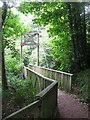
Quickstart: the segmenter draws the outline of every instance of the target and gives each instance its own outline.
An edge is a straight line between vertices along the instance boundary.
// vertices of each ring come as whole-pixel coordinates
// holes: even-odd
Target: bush
[[[89,89],[89,85],[90,73],[90,69],[86,69],[88,70],[82,71],[76,74],[74,79],[73,80],[73,85],[75,85],[75,91],[74,91],[82,102],[87,102],[87,104],[89,99],[90,99],[89,93],[90,95],[89,91],[90,93]]]
[[[21,72],[21,70],[20,61],[15,58],[17,57],[11,58],[13,57],[9,56],[6,58],[6,67],[7,73],[14,73],[14,75],[20,74]]]
[[[22,75],[21,71],[21,67],[20,60],[17,59],[17,57],[13,57],[12,59],[12,56],[8,54],[8,57],[7,55],[5,59],[6,65],[6,73],[8,81],[9,82],[13,81],[13,82],[17,80],[17,79],[21,79]]]
[[[9,82],[9,90],[5,91],[4,90],[2,95],[3,99],[3,117],[5,117],[14,112],[25,106],[29,104],[33,101],[34,101],[35,96],[36,94],[36,92],[35,87],[34,89],[30,81],[31,80],[18,80],[16,81]]]

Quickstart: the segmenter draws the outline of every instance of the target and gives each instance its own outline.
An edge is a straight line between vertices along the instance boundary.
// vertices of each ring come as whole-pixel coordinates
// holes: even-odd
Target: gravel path
[[[68,94],[63,91],[58,90],[58,103],[57,112],[58,110],[57,114],[57,118],[88,118],[88,108],[86,104],[83,104],[81,103],[76,99],[75,98],[72,94]]]

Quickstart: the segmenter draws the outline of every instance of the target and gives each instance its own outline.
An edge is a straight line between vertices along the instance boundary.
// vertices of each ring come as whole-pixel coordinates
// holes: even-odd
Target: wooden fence
[[[65,90],[66,91],[71,91],[71,83],[72,75],[74,74],[64,72],[51,69],[38,66],[29,65],[29,69],[30,68],[39,73],[47,77],[55,80],[58,81],[58,86],[61,90],[61,88]]]
[[[36,90],[37,91],[36,98],[34,102],[26,106],[18,111],[15,112],[3,119],[4,120],[13,119],[13,118],[17,119],[16,118],[25,120],[27,119],[31,120],[32,119],[34,120],[36,118],[40,119],[41,118],[54,118],[54,114],[56,109],[57,103],[57,90],[58,82],[52,79],[45,77],[42,75],[29,68],[24,66],[24,74],[27,79],[31,81],[33,86]]]

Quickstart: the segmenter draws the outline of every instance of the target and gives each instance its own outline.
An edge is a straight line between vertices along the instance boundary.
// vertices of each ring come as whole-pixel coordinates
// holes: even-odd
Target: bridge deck
[[[88,118],[89,113],[88,112],[88,108],[86,104],[84,104],[80,103],[76,98],[75,100],[75,97],[71,94],[66,93],[63,91],[58,90],[58,100],[57,113],[57,117],[60,118]]]

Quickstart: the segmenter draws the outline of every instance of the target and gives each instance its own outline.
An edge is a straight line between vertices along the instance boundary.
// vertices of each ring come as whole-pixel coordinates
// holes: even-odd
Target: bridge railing
[[[32,83],[33,87],[35,88],[37,93],[36,97],[39,101],[40,99],[39,113],[40,111],[39,116],[39,117],[44,118],[51,118],[54,114],[57,103],[57,85],[58,87],[57,81],[54,80],[49,78],[45,77],[42,75],[31,69],[27,67],[24,67],[24,71],[26,71],[25,74],[26,74],[25,77],[26,75],[28,80],[29,79]]]
[[[71,85],[72,75],[74,74],[64,72],[51,69],[38,66],[29,65],[30,68],[39,73],[47,77],[55,80],[58,81],[58,86],[61,90],[62,87],[65,91],[71,91]]]
[[[29,68],[24,66],[24,76],[28,79],[26,80],[30,80],[30,84],[31,82],[33,86],[36,90],[36,94],[35,101],[32,103],[23,108],[18,111],[17,111],[3,119],[4,120],[15,118],[16,120],[16,118],[20,119],[18,118],[27,119],[42,118],[53,118],[54,116],[55,111],[57,104],[57,88],[58,84],[57,81],[53,80],[49,78],[45,77],[42,75]]]

